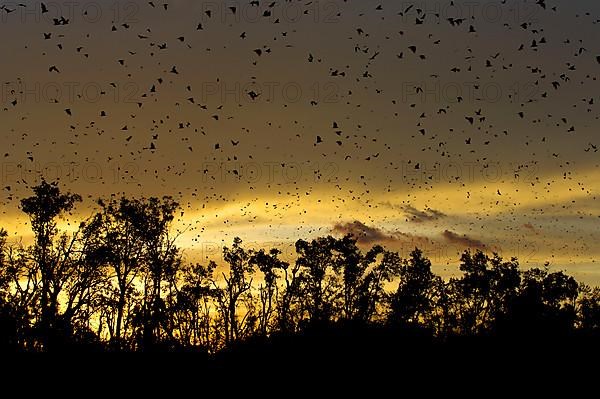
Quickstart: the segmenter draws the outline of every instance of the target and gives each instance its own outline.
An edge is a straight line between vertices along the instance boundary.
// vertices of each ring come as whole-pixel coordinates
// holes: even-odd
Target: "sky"
[[[600,187],[599,138],[600,4],[596,1],[509,0],[503,1],[339,1],[83,1],[0,2],[1,70],[0,79],[1,162],[0,223],[17,240],[27,240],[31,233],[17,205],[42,176],[85,198],[63,227],[92,215],[97,198],[174,196],[182,206],[175,228],[181,230],[180,244],[189,260],[218,258],[222,247],[239,235],[250,247],[276,246],[292,257],[295,239],[354,233],[365,248],[379,243],[406,256],[415,245],[423,248],[440,274],[453,275],[460,252],[468,247],[518,257],[524,267],[544,266],[569,272],[584,282],[600,285],[599,247],[600,205],[597,198]]]

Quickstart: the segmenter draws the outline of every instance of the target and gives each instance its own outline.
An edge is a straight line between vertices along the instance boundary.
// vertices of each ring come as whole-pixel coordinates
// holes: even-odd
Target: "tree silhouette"
[[[259,317],[259,331],[264,337],[268,334],[274,311],[275,300],[278,288],[277,283],[279,276],[277,271],[285,270],[289,267],[289,263],[283,261],[278,258],[281,253],[278,249],[271,249],[268,254],[262,249],[251,255],[249,263],[253,268],[255,267],[262,271],[264,283],[259,286],[259,290],[261,306]]]
[[[223,252],[224,261],[229,265],[229,270],[228,274],[222,273],[223,278],[225,283],[225,287],[220,289],[218,293],[219,308],[223,321],[225,336],[225,344],[228,345],[247,335],[254,326],[256,321],[250,291],[252,287],[254,267],[250,261],[251,255],[241,246],[242,242],[241,238],[236,237],[231,248],[224,247]],[[243,311],[244,315],[240,318],[238,314],[240,302],[243,302],[244,307]]]
[[[52,184],[42,181],[40,185],[33,188],[34,196],[21,200],[21,207],[24,213],[28,215],[35,238],[35,242],[29,252],[33,262],[28,265],[34,268],[33,274],[39,274],[40,303],[37,327],[41,338],[41,344],[45,347],[49,347],[61,336],[69,333],[65,331],[67,320],[60,320],[59,313],[59,297],[69,278],[77,274],[78,260],[73,258],[82,252],[76,249],[79,234],[77,233],[70,238],[66,235],[62,235],[56,240],[58,234],[57,225],[57,218],[73,209],[76,202],[81,202],[81,196],[74,194],[61,194],[57,184]]]
[[[281,268],[283,271],[283,282],[284,284],[281,291],[280,299],[278,299],[278,307],[277,324],[280,332],[286,334],[294,331],[296,324],[297,326],[296,319],[301,317],[301,312],[297,312],[294,310],[295,306],[300,300],[301,287],[300,264],[296,261],[291,268],[287,263],[281,264]]]
[[[390,318],[392,322],[405,326],[409,326],[416,327],[424,322],[435,306],[433,299],[435,292],[436,281],[437,277],[431,272],[431,263],[428,259],[424,257],[422,251],[415,249],[410,255],[409,259],[402,262],[399,275],[400,275],[398,288],[391,301],[391,311]]]
[[[367,310],[361,307],[361,299],[363,299],[365,294],[364,290],[368,290],[370,285],[364,283],[365,274],[370,265],[375,262],[377,255],[383,252],[383,248],[378,246],[373,248],[364,255],[358,247],[356,238],[347,235],[341,239],[334,241],[334,252],[335,260],[334,269],[337,273],[342,275],[343,287],[343,317],[347,320],[354,320],[359,318],[359,313],[363,310],[362,318],[366,316]]]
[[[331,274],[338,265],[335,258],[334,251],[336,242],[334,238],[330,236],[316,239],[309,242],[300,239],[296,243],[296,250],[298,257],[296,261],[297,265],[301,267],[301,272],[300,277],[302,286],[300,295],[303,297],[302,309],[309,314],[309,320],[313,322],[325,322],[330,320],[333,315],[334,309],[336,305],[335,300],[338,295],[336,291],[338,282]]]
[[[363,270],[363,276],[358,282],[355,319],[364,322],[371,322],[378,313],[383,313],[387,310],[386,306],[389,301],[389,296],[386,290],[386,284],[391,282],[400,275],[402,260],[397,253],[383,250],[382,247],[377,246],[372,248],[366,256],[366,260],[369,264],[369,267]],[[372,266],[369,263],[376,262],[376,257],[380,257],[379,262]]]
[[[147,350],[153,349],[160,342],[156,342],[164,332],[170,341],[174,341],[171,328],[168,324],[168,317],[166,305],[164,298],[163,285],[169,291],[175,283],[174,279],[181,265],[181,259],[179,249],[175,246],[176,236],[172,237],[170,229],[175,213],[180,206],[170,197],[165,197],[161,200],[154,198],[130,201],[131,211],[133,215],[132,221],[134,229],[139,232],[139,239],[143,247],[142,288],[143,292],[141,304],[137,307],[137,315],[134,319],[138,328],[138,339],[141,346]]]
[[[176,290],[173,309],[173,316],[175,325],[178,330],[181,344],[188,347],[199,346],[207,350],[216,351],[217,347],[213,339],[213,323],[211,313],[213,309],[212,300],[218,296],[218,290],[214,288],[214,272],[217,267],[216,262],[212,261],[206,266],[195,264],[182,267],[182,287]]]
[[[565,334],[572,330],[576,320],[575,306],[579,292],[578,283],[571,277],[561,272],[550,273],[545,269],[536,268],[522,273],[522,281],[519,295],[516,299],[511,312],[514,322],[519,328],[521,333],[537,334],[541,332],[548,334]]]
[[[16,313],[11,300],[10,290],[11,274],[6,257],[7,249],[7,232],[0,229],[0,350],[4,351],[15,350],[19,347],[18,336],[18,325]]]
[[[34,239],[31,245],[10,241],[8,233],[0,228],[0,349],[4,351],[41,351],[96,350],[128,351],[187,350],[215,356],[244,346],[283,343],[283,348],[328,350],[333,345],[348,345],[352,352],[373,343],[392,346],[411,339],[412,332],[448,344],[454,337],[509,339],[549,337],[597,339],[600,333],[600,290],[579,283],[562,271],[551,272],[548,266],[522,271],[516,257],[506,261],[497,254],[465,251],[460,258],[460,276],[444,280],[433,272],[431,262],[418,247],[405,258],[378,245],[366,249],[351,234],[340,238],[330,236],[296,241],[296,258],[287,260],[277,248],[244,249],[242,240],[236,236],[231,247],[224,247],[221,265],[212,260],[206,266],[184,261],[173,222],[180,205],[170,197],[142,199],[123,198],[97,202],[98,208],[90,218],[78,223],[65,219],[82,199],[79,195],[61,192],[57,184],[43,181],[33,189],[33,195],[20,201],[22,210],[29,218]],[[61,221],[72,231],[61,231]]]
[[[592,288],[586,285],[580,285],[581,294],[582,294],[578,302],[579,308],[579,321],[581,329],[590,333],[600,333],[600,288],[596,287]]]

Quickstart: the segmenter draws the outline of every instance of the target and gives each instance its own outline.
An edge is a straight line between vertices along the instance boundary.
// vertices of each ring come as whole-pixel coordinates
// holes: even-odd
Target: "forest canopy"
[[[79,349],[115,351],[197,351],[212,355],[243,342],[280,336],[292,336],[333,326],[350,326],[363,329],[387,329],[398,333],[422,336],[442,341],[454,337],[499,336],[597,336],[600,331],[600,289],[587,286],[561,271],[552,272],[546,267],[522,271],[516,258],[506,260],[495,254],[465,250],[460,259],[460,276],[444,280],[433,272],[430,260],[418,247],[405,256],[376,245],[366,251],[359,249],[356,238],[350,235],[339,238],[329,236],[295,242],[296,258],[292,263],[283,260],[279,249],[247,249],[239,237],[223,249],[223,266],[211,261],[206,265],[185,262],[171,227],[180,206],[172,197],[141,199],[124,198],[98,201],[97,211],[73,232],[60,231],[58,224],[61,217],[70,213],[81,200],[80,195],[62,192],[57,184],[43,181],[33,189],[33,196],[21,200],[21,209],[29,218],[34,239],[31,244],[9,243],[7,231],[0,230],[0,348],[5,351],[53,351]]]

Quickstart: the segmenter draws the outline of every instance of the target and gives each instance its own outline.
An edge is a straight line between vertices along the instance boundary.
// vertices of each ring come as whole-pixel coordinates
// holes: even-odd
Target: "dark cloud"
[[[456,233],[449,230],[445,230],[442,235],[446,242],[463,246],[473,249],[487,249],[487,246],[482,242],[476,239],[471,238],[466,235],[460,235]]]
[[[446,214],[434,209],[428,208],[423,211],[417,209],[410,205],[408,205],[402,208],[408,218],[408,221],[416,223],[428,222],[438,220],[446,216]]]
[[[388,244],[405,247],[431,247],[434,243],[429,238],[410,234],[398,231],[388,232],[376,227],[368,226],[357,220],[356,221],[344,223],[339,223],[334,226],[332,230],[333,233],[342,235],[351,234],[356,237],[359,244],[371,245],[374,244]]]
[[[365,244],[370,244],[389,240],[391,236],[385,233],[380,229],[374,227],[370,227],[359,221],[352,222],[348,222],[343,224],[338,223],[334,226],[332,231],[341,235],[352,234],[358,239],[358,242]]]

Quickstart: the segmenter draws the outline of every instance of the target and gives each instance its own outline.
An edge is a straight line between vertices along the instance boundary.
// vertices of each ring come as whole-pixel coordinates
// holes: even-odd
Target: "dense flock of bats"
[[[118,175],[124,185],[135,181],[144,194],[150,177],[168,194],[182,199],[184,210],[209,212],[208,204],[240,203],[239,216],[250,224],[262,218],[252,210],[257,204],[267,210],[269,226],[275,227],[293,213],[300,221],[296,231],[303,228],[306,200],[335,207],[339,214],[331,214],[332,220],[349,221],[359,217],[344,213],[349,202],[365,204],[365,226],[376,221],[367,211],[388,206],[391,221],[402,215],[408,222],[427,223],[439,221],[447,215],[435,209],[434,198],[426,209],[413,208],[410,193],[435,192],[436,184],[454,184],[468,199],[477,196],[462,175],[443,182],[432,179],[407,179],[403,174],[433,167],[422,163],[424,159],[448,162],[469,158],[485,166],[492,161],[496,144],[510,142],[510,149],[531,148],[530,162],[512,166],[514,175],[525,174],[536,162],[555,159],[564,175],[532,179],[530,189],[550,193],[559,180],[578,180],[573,159],[562,159],[560,144],[552,145],[557,134],[567,135],[579,152],[596,167],[599,142],[577,136],[582,129],[573,113],[582,112],[598,125],[598,73],[600,69],[600,48],[593,38],[577,37],[577,30],[564,29],[560,43],[549,40],[545,16],[560,15],[562,2],[546,0],[497,2],[505,10],[525,4],[535,8],[536,21],[510,19],[501,23],[502,32],[518,32],[524,40],[512,43],[480,33],[488,23],[480,15],[452,17],[419,8],[419,2],[384,2],[340,1],[332,17],[343,22],[335,26],[344,30],[347,41],[332,44],[353,59],[344,59],[324,51],[297,32],[297,27],[275,16],[289,1],[241,1],[224,6],[218,13],[227,13],[230,22],[245,7],[255,8],[260,18],[253,24],[226,23],[227,36],[210,33],[224,22],[215,10],[174,14],[168,1],[139,2],[144,14],[153,18],[135,23],[112,21],[87,33],[80,20],[57,15],[34,27],[38,43],[25,43],[17,31],[9,40],[20,41],[26,51],[41,51],[48,63],[35,66],[41,79],[58,79],[70,69],[68,54],[94,71],[96,59],[110,57],[126,78],[145,84],[136,76],[160,71],[152,82],[142,87],[125,120],[115,107],[97,108],[94,120],[84,120],[77,101],[64,104],[54,99],[51,109],[63,116],[65,135],[41,141],[37,133],[15,126],[3,133],[2,158],[30,170],[38,155],[58,150],[61,160],[95,161],[108,164],[117,158],[139,165],[134,172]],[[315,127],[311,120],[316,113],[296,112],[286,125],[271,112],[276,105],[283,112],[293,106],[280,99],[278,105],[260,103],[267,95],[256,88],[241,94],[244,101],[205,102],[194,77],[199,68],[219,71],[210,55],[234,47],[236,67],[246,71],[251,82],[270,59],[287,58],[294,73],[318,75],[318,79],[340,81],[340,102],[332,107],[319,98],[301,98],[305,110],[325,109],[316,120],[327,120],[327,126]],[[488,113],[499,104],[465,100],[464,96],[433,102],[416,101],[426,88],[416,87],[412,102],[401,101],[402,94],[390,92],[405,69],[437,70],[427,77],[475,81],[484,82],[504,73],[530,77],[536,88],[532,99],[507,98],[518,106],[518,111],[504,115],[504,124],[490,121]],[[305,182],[268,182],[263,186],[244,180],[236,167],[226,171],[231,182],[240,181],[230,192],[220,192],[219,178],[206,169],[160,153],[163,148],[174,146],[182,158],[231,163],[259,162],[278,150],[284,142],[286,155],[274,156],[285,169],[287,161],[309,164],[307,157],[323,166],[332,161],[339,170],[336,175],[317,169]],[[498,199],[489,203],[472,203],[479,218],[500,205],[516,220],[523,220],[511,209],[520,203],[498,187],[487,187]],[[4,99],[0,113],[5,120],[11,113],[21,122],[35,116],[31,104],[22,104],[20,93],[13,91]],[[274,142],[249,127],[234,132],[229,125],[248,106],[269,132],[279,132]],[[18,200],[35,182],[24,179],[3,184],[5,209]],[[401,141],[380,128],[371,128],[369,121],[352,118],[355,112],[389,120],[404,132]],[[39,7],[40,14],[52,14],[51,6],[43,2],[0,6],[5,21],[18,14],[18,7]],[[518,123],[534,130],[549,123],[555,128],[550,134],[515,136],[508,126]],[[562,104],[562,115],[549,110],[543,118],[529,113],[530,106],[544,107],[545,101]],[[96,156],[79,159],[91,136],[98,136],[107,147],[95,149]],[[440,62],[435,53],[452,48],[461,53],[462,64]],[[85,43],[98,34],[115,45],[115,51],[97,50]],[[302,18],[314,18],[315,3],[306,0],[294,2],[302,11]],[[587,13],[571,16],[597,30],[600,26],[597,16]],[[464,41],[458,42],[429,31],[432,24],[450,30]],[[171,24],[185,33],[166,36],[156,33],[161,28],[147,24]],[[579,89],[579,103],[559,103],[563,91]],[[191,174],[193,183],[169,193],[170,182]],[[380,196],[401,191],[403,201],[397,205],[377,200]],[[207,220],[220,214],[217,207],[213,214],[191,224],[199,237]],[[418,149],[400,162],[396,156],[407,143]],[[114,77],[100,72],[94,77],[116,88]],[[564,63],[544,55],[551,49],[570,60]],[[22,77],[5,75],[0,78],[14,88]],[[593,189],[576,182],[590,199],[597,200]],[[136,44],[124,53],[117,43],[134,40]],[[535,223],[521,224],[527,234],[539,230]],[[391,23],[398,29],[382,33],[378,26]],[[110,176],[96,184],[114,184]],[[172,97],[170,89],[176,87],[179,98]],[[386,101],[385,108],[378,109],[377,102]],[[514,49],[510,52],[498,51],[498,47]],[[64,43],[81,42],[76,47]],[[97,193],[84,193],[93,199]]]

